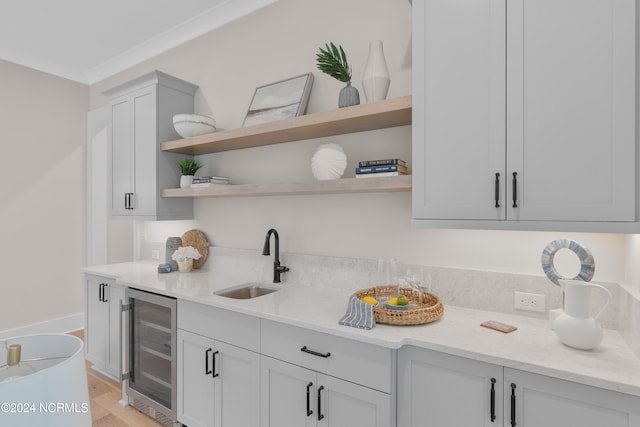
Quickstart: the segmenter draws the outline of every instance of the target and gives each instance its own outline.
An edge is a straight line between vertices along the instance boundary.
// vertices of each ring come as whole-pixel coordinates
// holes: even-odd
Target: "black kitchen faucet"
[[[289,271],[288,267],[280,265],[279,254],[279,238],[277,230],[273,229],[269,229],[266,235],[264,246],[263,250],[262,255],[266,256],[270,256],[270,236],[273,234],[275,237],[275,247],[274,270],[274,276],[273,283],[281,283],[280,274]]]

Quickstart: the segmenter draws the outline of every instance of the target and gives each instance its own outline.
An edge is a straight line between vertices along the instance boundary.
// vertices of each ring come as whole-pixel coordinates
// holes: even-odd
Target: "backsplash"
[[[431,291],[439,296],[445,304],[475,309],[540,318],[548,318],[548,310],[562,308],[562,293],[561,288],[551,283],[544,275],[530,275],[402,264],[398,264],[398,273],[401,278],[408,268],[420,268],[431,276]],[[377,260],[287,253],[281,253],[281,264],[292,269],[282,276],[284,283],[293,282],[311,287],[321,287],[355,291],[372,286],[377,282]],[[640,312],[640,301],[621,286],[614,283],[596,282],[610,289],[613,296],[612,302],[603,315],[602,322],[603,327],[620,330],[630,344],[635,342],[634,352],[640,353],[640,339],[638,335]],[[272,281],[272,267],[273,257],[266,257],[256,250],[211,247],[211,256],[221,256],[238,258],[238,264],[247,265],[254,276],[248,279],[268,282]],[[517,291],[546,295],[546,313],[538,313],[514,309],[514,293]],[[151,249],[159,250],[160,255],[159,263],[165,261],[164,243],[156,243],[146,242],[142,253],[151,253]],[[599,292],[594,292],[592,300],[594,311],[604,303],[604,296]],[[208,268],[208,262],[203,268]]]

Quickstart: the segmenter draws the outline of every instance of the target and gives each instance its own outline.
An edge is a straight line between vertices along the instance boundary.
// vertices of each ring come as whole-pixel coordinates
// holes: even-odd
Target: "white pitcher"
[[[603,334],[602,329],[599,323],[599,319],[610,302],[612,298],[611,292],[603,286],[582,281],[574,280],[561,280],[559,281],[564,291],[564,311],[554,320],[555,331],[560,341],[568,346],[584,350],[592,349],[598,346],[602,340]],[[589,317],[591,288],[596,288],[602,290],[607,296],[607,301],[594,317]]]

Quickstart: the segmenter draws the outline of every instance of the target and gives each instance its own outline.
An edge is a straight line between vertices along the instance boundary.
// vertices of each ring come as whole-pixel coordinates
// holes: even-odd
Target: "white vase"
[[[188,259],[185,261],[177,261],[178,267],[179,272],[191,272],[193,269],[193,259]]]
[[[603,286],[587,282],[574,280],[559,280],[563,288],[564,294],[564,310],[555,320],[553,326],[556,334],[561,342],[568,346],[584,350],[592,349],[598,346],[602,340],[603,334],[599,321],[606,308],[609,304],[612,298],[611,293]],[[606,295],[606,301],[593,318],[590,313],[591,289],[600,289]]]
[[[181,175],[180,182],[180,188],[190,188],[191,185],[193,181],[194,176],[192,175]]]
[[[383,43],[379,40],[374,40],[370,42],[369,55],[367,61],[363,77],[362,84],[366,100],[370,103],[386,99],[390,83],[390,78],[383,50]]]

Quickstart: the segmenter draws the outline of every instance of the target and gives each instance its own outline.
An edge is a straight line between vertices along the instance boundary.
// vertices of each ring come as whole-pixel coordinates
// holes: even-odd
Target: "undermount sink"
[[[216,295],[236,299],[250,299],[269,294],[278,291],[279,288],[260,283],[249,283],[227,288],[213,293]]]

